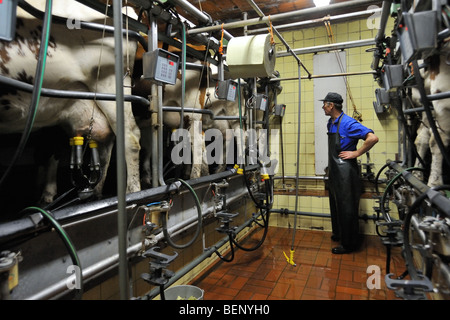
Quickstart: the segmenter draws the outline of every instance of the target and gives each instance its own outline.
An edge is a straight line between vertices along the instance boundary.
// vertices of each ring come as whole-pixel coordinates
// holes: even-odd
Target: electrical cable
[[[27,207],[20,212],[22,213],[28,211],[37,211],[41,213],[51,224],[55,229],[63,241],[64,244],[68,251],[71,258],[73,264],[79,268],[80,272],[80,279],[79,279],[80,288],[77,288],[77,293],[75,297],[78,299],[81,299],[83,294],[83,289],[84,285],[83,284],[82,269],[80,261],[78,257],[77,252],[69,236],[63,228],[51,214],[47,211],[41,208],[37,207]]]
[[[164,236],[169,245],[174,248],[181,249],[187,248],[188,246],[192,245],[199,235],[202,228],[202,211],[200,202],[196,193],[192,187],[185,181],[178,178],[174,180],[176,180],[180,182],[187,187],[189,191],[190,191],[194,198],[197,209],[198,215],[198,219],[197,228],[195,233],[191,240],[186,243],[181,245],[174,242],[168,232],[167,227],[167,223],[165,213],[167,212],[162,211],[163,215],[162,220],[162,227]]]
[[[0,180],[0,186],[4,183],[6,179],[16,162],[21,157],[33,127],[38,108],[46,64],[47,53],[50,35],[52,11],[52,0],[47,0],[46,5],[46,9],[44,17],[39,52],[38,60],[35,75],[36,75],[31,98],[30,108],[24,129],[18,146],[9,166],[8,167]]]

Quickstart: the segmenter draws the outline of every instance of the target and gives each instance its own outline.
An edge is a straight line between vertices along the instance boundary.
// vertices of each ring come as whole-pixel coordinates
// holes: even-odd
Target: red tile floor
[[[386,272],[386,248],[378,236],[365,236],[361,248],[356,252],[341,255],[331,254],[331,248],[338,245],[330,239],[331,233],[322,231],[297,230],[295,237],[294,250],[294,260],[296,267],[288,264],[284,255],[283,250],[289,257],[292,241],[292,229],[270,227],[265,242],[259,249],[252,251],[246,251],[236,248],[234,258],[230,263],[220,260],[195,278],[191,284],[204,290],[204,300],[396,300],[400,300],[393,291],[386,287],[384,279]],[[402,274],[405,270],[404,261],[400,254],[400,248],[396,247],[392,251],[390,271],[396,277]],[[367,278],[375,273],[367,268],[372,265],[378,266],[381,271],[380,288],[368,289],[367,284]],[[262,228],[244,240],[241,245],[251,249],[261,238]],[[229,258],[229,254],[224,257]]]

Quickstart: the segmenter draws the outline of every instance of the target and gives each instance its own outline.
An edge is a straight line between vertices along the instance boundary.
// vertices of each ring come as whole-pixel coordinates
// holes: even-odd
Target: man
[[[328,149],[329,191],[330,211],[332,223],[332,241],[340,241],[340,245],[332,249],[332,253],[337,254],[342,254],[349,253],[355,250],[359,247],[359,203],[361,192],[361,187],[360,174],[356,158],[362,155],[368,151],[378,142],[378,138],[371,129],[367,128],[357,121],[343,112],[342,107],[343,100],[341,95],[330,91],[323,100],[319,100],[324,102],[323,107],[326,116],[330,116],[327,126],[328,130]],[[357,145],[360,139],[365,140],[361,147],[357,150]]]

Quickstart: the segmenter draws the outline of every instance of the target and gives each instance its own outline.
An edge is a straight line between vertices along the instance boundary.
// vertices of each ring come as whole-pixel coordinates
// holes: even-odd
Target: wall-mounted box
[[[152,52],[146,52],[143,57],[143,75],[145,79],[154,81],[160,84],[169,84],[174,85],[176,82],[179,64],[179,60],[180,60],[178,56],[167,51],[162,49],[157,49]]]
[[[17,7],[18,0],[0,0],[0,39],[3,40],[9,41],[13,40],[15,36]]]

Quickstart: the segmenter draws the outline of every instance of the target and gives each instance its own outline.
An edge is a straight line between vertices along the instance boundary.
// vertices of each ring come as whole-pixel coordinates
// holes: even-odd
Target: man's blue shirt
[[[357,145],[360,139],[365,140],[367,133],[374,133],[372,130],[364,126],[359,122],[351,117],[342,112],[340,116],[332,124],[332,119],[329,119],[327,126],[329,133],[336,133],[338,123],[340,118],[342,117],[339,129],[341,149],[341,151],[354,151],[357,149]]]

